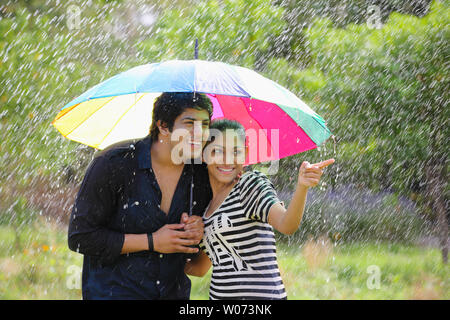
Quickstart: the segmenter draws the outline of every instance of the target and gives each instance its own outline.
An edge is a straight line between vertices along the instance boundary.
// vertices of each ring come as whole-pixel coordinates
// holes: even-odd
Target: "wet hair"
[[[154,140],[158,140],[159,129],[157,125],[157,121],[160,120],[162,125],[166,126],[171,132],[176,118],[183,113],[186,109],[190,108],[198,110],[204,110],[208,112],[210,120],[212,115],[213,109],[211,101],[205,94],[189,92],[164,92],[158,97],[154,103],[152,122],[150,129],[151,138]]]
[[[237,134],[240,139],[245,143],[246,139],[245,129],[242,124],[237,121],[223,118],[222,119],[218,119],[211,122],[209,129],[210,129],[210,138],[208,142],[209,143],[213,141],[215,137],[211,135],[213,134],[214,129],[220,131],[221,133],[225,133],[227,129],[228,130],[234,130]]]

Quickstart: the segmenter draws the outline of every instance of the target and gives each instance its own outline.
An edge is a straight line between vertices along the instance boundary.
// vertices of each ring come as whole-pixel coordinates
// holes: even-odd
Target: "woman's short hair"
[[[246,139],[245,129],[242,124],[237,121],[224,118],[223,118],[212,121],[209,128],[210,129],[210,133],[212,134],[214,130],[218,130],[219,132],[224,133],[228,130],[233,130],[237,133],[239,138],[243,141],[244,141],[245,143]],[[212,139],[215,136],[211,136]]]

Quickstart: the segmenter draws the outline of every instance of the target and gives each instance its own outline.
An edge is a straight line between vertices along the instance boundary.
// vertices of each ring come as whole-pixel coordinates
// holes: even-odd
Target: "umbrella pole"
[[[194,53],[194,57],[197,61],[198,57],[198,38],[196,38],[195,41]],[[196,96],[195,93],[195,85],[194,87],[194,100]]]
[[[194,58],[197,59],[198,59],[198,38],[196,38],[195,41]]]
[[[192,163],[191,168],[191,177],[190,190],[190,194],[189,211],[189,216],[192,216],[193,212],[193,197],[194,179],[194,168]]]
[[[190,195],[189,208],[189,216],[192,216],[193,210],[193,193],[194,181],[193,177],[194,173],[194,168],[192,165],[191,174]],[[194,58],[197,59],[198,59],[198,38],[196,38],[195,41],[194,54]],[[194,92],[194,99],[195,97],[195,90]]]

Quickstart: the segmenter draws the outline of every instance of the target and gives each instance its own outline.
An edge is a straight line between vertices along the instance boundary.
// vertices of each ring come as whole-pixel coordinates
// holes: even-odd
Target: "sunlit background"
[[[116,0],[15,0],[0,3],[0,299],[81,299],[81,255],[67,249],[67,222],[78,188],[95,150],[63,138],[51,124],[59,109],[92,86],[116,74],[138,65],[172,59],[193,59],[195,38],[199,40],[199,59],[224,62],[250,68],[288,88],[325,119],[334,136],[319,148],[280,160],[279,173],[270,176],[283,200],[289,201],[299,164],[306,160],[312,163],[334,157],[337,163],[327,168],[319,186],[309,191],[306,211],[300,228],[291,238],[277,234],[279,264],[289,299],[449,299],[448,234],[449,204],[448,170],[449,148],[449,104],[450,6],[448,1],[413,0],[409,1],[387,0],[372,1],[296,0],[148,1]],[[208,299],[209,274],[204,279],[193,278],[192,299]],[[257,167],[264,172],[266,165]]]

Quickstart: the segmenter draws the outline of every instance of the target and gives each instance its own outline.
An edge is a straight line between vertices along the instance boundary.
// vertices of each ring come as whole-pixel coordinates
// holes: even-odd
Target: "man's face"
[[[204,147],[209,136],[209,126],[210,122],[209,113],[205,110],[198,110],[189,108],[176,118],[174,124],[171,134],[172,160],[175,163],[186,162],[192,159],[201,159],[203,147]]]

